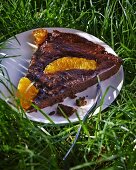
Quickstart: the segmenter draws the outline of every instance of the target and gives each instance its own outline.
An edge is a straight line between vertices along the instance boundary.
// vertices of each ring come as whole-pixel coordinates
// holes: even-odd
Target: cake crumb
[[[85,97],[78,97],[80,98],[76,99],[76,105],[79,106],[85,106],[87,104],[87,100],[86,102]]]
[[[48,114],[51,116],[55,114],[55,111],[53,111]]]
[[[57,110],[57,114],[60,116],[64,116],[65,118],[65,115],[69,117],[70,116],[77,111],[76,110],[76,109],[70,106],[65,105],[61,104],[58,104]]]

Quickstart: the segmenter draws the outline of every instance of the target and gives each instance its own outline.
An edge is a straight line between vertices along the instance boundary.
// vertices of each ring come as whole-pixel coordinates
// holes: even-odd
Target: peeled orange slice
[[[32,33],[35,39],[35,43],[38,45],[42,44],[45,40],[47,38],[48,34],[47,30],[43,29],[36,29],[38,30],[34,30]]]
[[[36,96],[39,90],[37,89],[36,88],[30,80],[26,77],[22,77],[19,82],[18,85],[17,90],[18,88],[17,96],[20,100],[21,105],[26,111],[31,105],[31,103]]]
[[[68,70],[75,69],[80,69],[91,70],[95,70],[97,66],[97,64],[95,60],[91,60],[83,58],[71,57],[62,57],[64,58],[60,58],[54,61],[45,67],[44,73],[48,74],[49,73],[55,73],[55,72]]]

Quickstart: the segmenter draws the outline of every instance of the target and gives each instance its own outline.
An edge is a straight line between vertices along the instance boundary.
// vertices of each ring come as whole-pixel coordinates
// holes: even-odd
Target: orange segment
[[[95,70],[97,66],[97,64],[95,60],[91,60],[83,58],[71,57],[62,57],[64,58],[60,58],[54,61],[45,67],[44,73],[48,74],[49,73],[54,73],[59,71],[63,71],[73,69],[80,69],[91,70]]]
[[[39,90],[37,89],[36,88],[33,84],[28,78],[24,77],[22,77],[19,82],[18,85],[17,90],[18,88],[17,97],[19,97],[20,101],[22,107],[26,110],[31,106],[31,103],[36,96]]]
[[[47,38],[48,34],[47,30],[43,29],[36,29],[38,30],[34,30],[32,33],[35,39],[35,43],[38,45],[42,44],[45,40]]]

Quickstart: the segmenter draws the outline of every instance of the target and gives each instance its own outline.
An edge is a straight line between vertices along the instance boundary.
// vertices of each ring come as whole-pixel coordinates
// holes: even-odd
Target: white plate
[[[7,69],[11,82],[17,87],[18,82],[21,77],[24,76],[27,71],[28,65],[34,50],[29,44],[34,42],[32,35],[32,30],[30,30],[16,35],[16,38],[10,38],[6,43],[6,47],[8,47],[8,49],[2,50],[0,51],[0,55],[2,56],[6,54],[8,56],[20,55],[20,56],[12,58],[7,58],[2,60],[2,65],[4,65]],[[107,80],[101,82],[102,92],[104,95],[106,90],[110,85],[114,88],[109,88],[108,92],[105,97],[102,109],[103,110],[109,106],[116,98],[120,91],[122,87],[124,79],[124,76],[123,67],[121,66],[118,72]],[[104,47],[106,51],[112,54],[116,55],[116,54],[111,47],[110,47],[102,41],[94,36],[78,30],[66,28],[44,28],[51,32],[54,30],[58,30],[63,32],[67,32],[77,34],[95,43],[99,44]],[[76,107],[76,108],[81,119],[82,119],[84,115],[94,102],[95,93],[96,89],[96,85],[94,85],[83,92],[77,94],[77,97],[82,96],[88,96],[87,99],[87,105],[82,107]],[[56,109],[57,104],[53,105],[55,106],[48,107],[43,109],[44,112],[53,120],[55,124],[62,124],[70,122],[62,116],[52,115],[53,116],[48,115],[50,112]],[[42,114],[38,111],[37,112],[27,113],[26,114],[30,120],[46,123],[50,123],[48,119]],[[1,83],[0,85],[0,89],[8,100],[11,96],[6,89]],[[75,99],[66,98],[63,103],[72,106],[74,105]],[[77,122],[78,120],[77,116],[74,114],[68,118],[72,122]],[[98,107],[94,113],[94,114],[98,113],[99,109]],[[4,98],[3,95],[0,94],[0,98]],[[11,87],[8,82],[7,85],[8,85],[10,89]]]

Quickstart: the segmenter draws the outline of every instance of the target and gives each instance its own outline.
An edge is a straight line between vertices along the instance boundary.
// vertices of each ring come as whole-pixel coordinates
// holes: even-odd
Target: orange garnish
[[[30,107],[33,100],[36,96],[39,90],[37,89],[36,88],[30,80],[26,77],[22,77],[19,81],[17,89],[18,89],[17,96],[20,100],[21,106],[26,110]]]
[[[71,57],[62,57],[64,58],[60,58],[54,61],[45,67],[44,72],[44,73],[48,74],[49,73],[55,73],[55,72],[68,70],[75,69],[80,69],[91,70],[95,70],[97,66],[97,64],[95,60],[91,60],[83,58]]]
[[[48,34],[47,30],[43,29],[36,29],[38,30],[34,30],[32,33],[35,39],[35,43],[38,45],[42,44],[45,40],[47,38]]]

